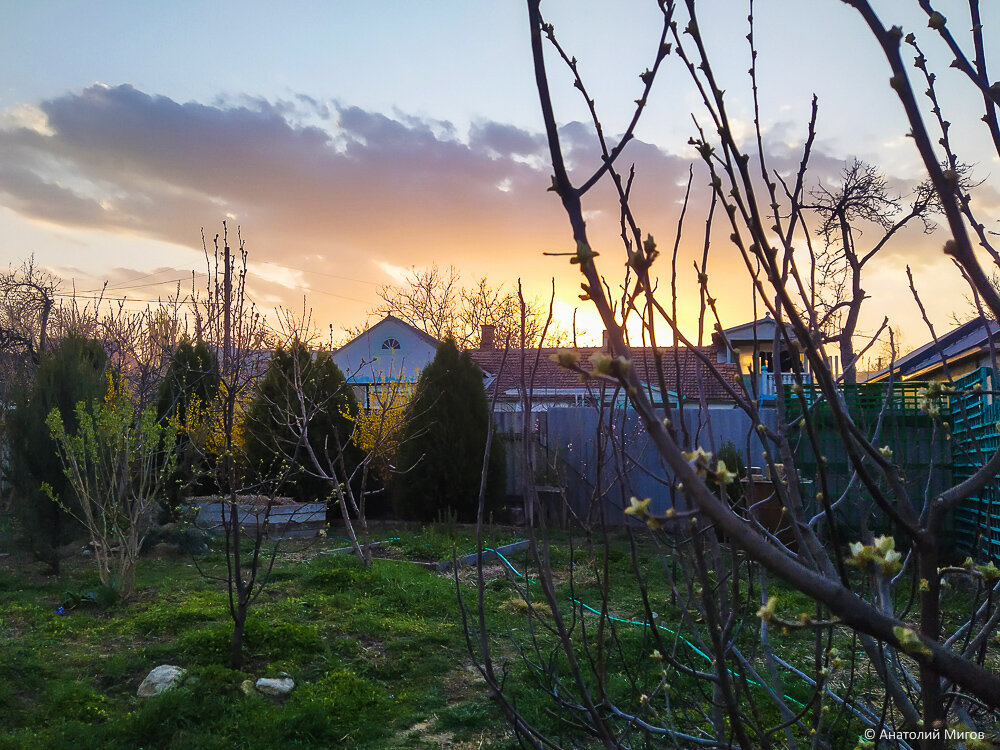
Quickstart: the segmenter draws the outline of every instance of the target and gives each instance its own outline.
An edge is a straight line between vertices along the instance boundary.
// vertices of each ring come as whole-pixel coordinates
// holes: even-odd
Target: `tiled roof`
[[[691,349],[684,347],[659,349],[667,390],[678,393],[688,399],[698,399],[702,390],[706,399],[714,401],[731,399],[719,381]],[[534,370],[533,388],[536,393],[555,390],[585,388],[578,373],[561,366],[549,358],[563,349],[545,348],[540,351],[533,349],[523,350],[523,368],[529,381]],[[499,388],[498,399],[507,392],[518,388],[521,382],[522,362],[522,349],[510,349],[500,377],[488,385],[487,394],[492,395],[494,389]],[[659,381],[653,350],[649,348],[634,348],[632,352],[632,366],[642,381],[656,387]],[[468,351],[471,357],[485,373],[494,376],[499,372],[504,355],[504,349],[477,349]],[[734,385],[738,369],[735,364],[716,364],[716,349],[712,347],[699,347],[702,352],[728,383]],[[582,368],[589,371],[591,356],[604,350],[599,347],[576,348]]]

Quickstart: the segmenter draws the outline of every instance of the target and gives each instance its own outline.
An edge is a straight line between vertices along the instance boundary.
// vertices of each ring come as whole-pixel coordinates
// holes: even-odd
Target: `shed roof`
[[[903,356],[896,361],[891,369],[903,377],[916,374],[923,370],[939,365],[944,361],[952,361],[987,349],[990,338],[996,341],[1000,340],[1000,325],[995,321],[978,317],[959,326]],[[889,375],[890,368],[886,367],[871,375],[867,380],[872,381],[882,380]]]

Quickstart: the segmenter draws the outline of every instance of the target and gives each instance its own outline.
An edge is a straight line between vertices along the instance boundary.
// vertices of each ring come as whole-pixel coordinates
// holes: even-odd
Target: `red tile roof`
[[[705,398],[711,401],[732,400],[717,378],[693,350],[685,347],[659,349],[667,391],[678,393],[688,399],[698,400],[702,391]],[[533,387],[536,392],[557,389],[579,389],[584,387],[579,374],[560,365],[549,357],[563,349],[545,348],[540,351],[533,349],[523,350],[523,366],[528,382],[534,369]],[[521,383],[522,349],[510,349],[500,378],[488,386],[487,394],[492,395],[494,388],[500,387],[499,399],[509,390],[517,389]],[[633,348],[632,353],[632,365],[642,381],[656,387],[659,382],[652,348]],[[475,349],[468,352],[473,360],[489,375],[497,375],[504,357],[504,349]],[[737,365],[716,363],[716,348],[699,346],[699,350],[730,385],[735,385],[742,393],[742,385],[735,382],[738,371]],[[574,349],[584,370],[591,370],[591,356],[603,351],[599,346]],[[600,381],[591,381],[596,389]]]

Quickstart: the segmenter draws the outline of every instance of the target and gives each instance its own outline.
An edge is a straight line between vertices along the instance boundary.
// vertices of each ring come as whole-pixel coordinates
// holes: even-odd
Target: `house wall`
[[[992,368],[990,356],[988,351],[983,351],[979,357],[971,357],[959,362],[951,362],[948,366],[948,373],[952,379],[957,379],[969,374],[981,368]],[[943,367],[939,367],[932,370],[924,370],[917,375],[905,377],[906,380],[947,380]],[[1000,359],[1000,351],[997,358]]]
[[[959,378],[968,374],[984,366],[989,366],[988,355],[984,363],[977,360],[969,360],[948,368],[952,378]],[[936,374],[940,377],[943,376],[943,372]]]
[[[400,321],[385,319],[332,354],[334,360],[350,381],[358,383],[375,383],[400,380],[415,382],[423,368],[432,361],[436,353],[436,346],[415,332],[411,327]],[[391,339],[399,343],[399,349],[384,348]]]

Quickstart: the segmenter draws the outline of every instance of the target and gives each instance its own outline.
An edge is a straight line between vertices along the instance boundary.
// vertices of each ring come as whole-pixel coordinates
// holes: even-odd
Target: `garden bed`
[[[253,535],[262,524],[266,527],[266,535],[270,538],[315,537],[326,526],[326,503],[299,503],[287,498],[274,498],[274,502],[269,504],[270,499],[265,496],[239,496],[238,523],[248,534]],[[215,534],[223,533],[223,517],[229,513],[229,504],[210,497],[206,498],[191,498],[202,502],[193,503],[187,507],[196,511],[195,522],[197,527]]]

